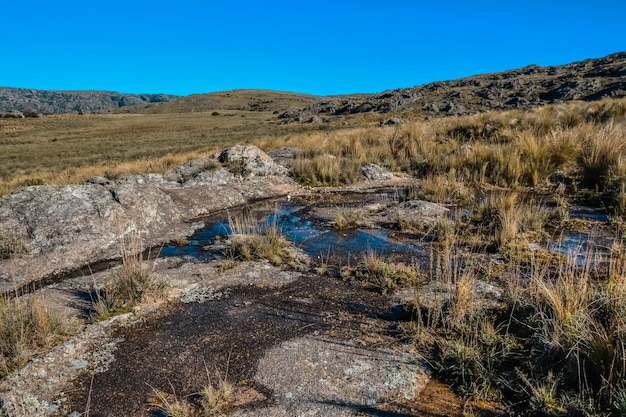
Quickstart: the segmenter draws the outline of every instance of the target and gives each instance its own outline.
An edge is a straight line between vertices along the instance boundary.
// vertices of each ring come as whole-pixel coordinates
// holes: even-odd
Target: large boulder
[[[226,164],[235,172],[244,176],[253,175],[261,176],[276,175],[285,175],[289,172],[286,168],[275,163],[272,158],[255,146],[236,145],[222,151],[218,158],[219,162]]]
[[[375,164],[371,163],[367,163],[362,166],[362,171],[363,175],[367,180],[374,181],[384,181],[392,178],[394,176],[390,172],[383,168]]]

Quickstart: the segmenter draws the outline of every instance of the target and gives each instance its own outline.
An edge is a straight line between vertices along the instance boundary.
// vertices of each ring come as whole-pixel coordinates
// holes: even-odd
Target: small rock
[[[393,117],[395,118],[391,118],[385,121],[381,121],[380,124],[380,126],[395,126],[403,123],[403,121],[402,119],[398,117]]]
[[[97,177],[92,177],[86,180],[86,184],[95,184],[105,186],[105,187],[111,185],[112,183],[110,180],[104,177],[100,176],[95,176]]]

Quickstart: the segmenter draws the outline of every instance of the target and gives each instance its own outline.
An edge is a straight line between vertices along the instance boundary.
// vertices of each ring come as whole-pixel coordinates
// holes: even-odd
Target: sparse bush
[[[205,414],[209,416],[218,415],[223,412],[226,407],[233,401],[234,386],[226,380],[220,380],[216,387],[211,384],[205,386],[201,393],[202,397],[201,406]]]
[[[439,203],[468,204],[475,198],[475,190],[465,182],[462,175],[458,174],[456,170],[452,169],[448,173],[442,174],[431,174],[421,179],[418,189],[420,192],[415,196],[431,201]]]
[[[371,284],[376,289],[384,294],[391,292],[400,287],[414,284],[419,278],[419,274],[415,269],[398,264],[389,262],[372,252],[363,255],[362,265],[356,271],[356,276]]]
[[[195,410],[192,404],[184,398],[180,398],[174,393],[170,393],[160,390],[153,389],[154,395],[148,400],[148,404],[152,407],[162,412],[167,417],[192,417],[196,415]]]
[[[104,287],[99,288],[94,285],[92,306],[94,311],[93,318],[97,320],[102,320],[115,315],[125,313],[145,300],[148,295],[160,297],[164,289],[164,283],[154,279],[152,275],[153,261],[144,261],[140,236],[136,234],[127,239],[120,237],[120,248],[122,259],[122,265],[114,274],[112,279]],[[147,258],[151,258],[152,254],[148,253]]]
[[[626,127],[609,124],[598,128],[596,125],[590,126],[585,130],[584,143],[582,151],[578,159],[581,171],[582,183],[587,186],[592,187],[597,186],[604,187],[613,183],[616,178],[623,178],[626,174]]]

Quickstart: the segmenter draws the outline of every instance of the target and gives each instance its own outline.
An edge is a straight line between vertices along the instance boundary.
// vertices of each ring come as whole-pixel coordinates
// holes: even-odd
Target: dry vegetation
[[[276,265],[287,264],[297,268],[303,261],[301,255],[295,248],[282,234],[276,221],[269,223],[262,223],[252,216],[250,212],[245,210],[235,215],[229,215],[229,221],[230,235],[227,242],[227,247],[224,253],[228,259],[223,267],[232,266],[234,262],[241,261],[267,260]],[[274,220],[278,216],[274,215]]]
[[[131,174],[168,171],[191,159],[209,156],[214,152],[235,143],[249,143],[259,137],[288,137],[305,131],[335,129],[344,126],[338,123],[279,125],[274,114],[268,112],[250,111],[223,111],[216,115],[210,113],[126,114],[74,115],[60,115],[23,119],[0,119],[0,196],[23,186],[52,183],[61,184],[78,184],[93,176],[115,178]],[[355,116],[347,122],[353,124],[367,123],[368,116]]]
[[[620,188],[626,173],[626,150],[624,145],[626,109],[626,99],[543,107],[530,111],[492,112],[463,117],[427,120],[405,123],[397,127],[378,127],[347,129],[329,132],[316,132],[287,137],[276,137],[255,142],[266,151],[287,145],[303,149],[293,165],[294,176],[303,182],[318,185],[350,183],[360,178],[360,166],[366,162],[374,162],[395,171],[403,171],[422,179],[422,191],[426,197],[442,201],[468,202],[473,197],[467,186],[532,187],[539,189],[556,186],[561,183],[572,188],[581,187],[604,190]]]
[[[0,295],[0,379],[12,371],[21,367],[27,363],[33,355],[66,339],[78,329],[77,323],[65,320],[45,307],[39,299],[8,298]]]

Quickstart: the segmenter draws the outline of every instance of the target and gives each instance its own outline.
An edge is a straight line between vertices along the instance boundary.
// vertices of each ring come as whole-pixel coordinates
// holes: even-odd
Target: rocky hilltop
[[[239,110],[275,112],[282,123],[301,122],[313,122],[331,116],[372,112],[387,113],[408,111],[437,116],[463,115],[492,110],[526,109],[573,100],[593,101],[608,97],[626,97],[626,51],[602,58],[586,60],[565,65],[544,67],[533,65],[518,69],[497,73],[477,75],[452,81],[435,82],[419,86],[386,91],[379,94],[361,94],[324,97],[259,90],[239,90],[182,97],[169,103],[123,108],[124,112],[159,113],[199,111]]]
[[[84,113],[101,112],[121,108],[119,107],[144,105],[150,103],[167,102],[176,98],[176,96],[161,94],[144,94],[140,95],[101,91],[52,91],[17,88],[0,88],[0,112],[10,114],[14,116],[37,114]]]
[[[450,81],[436,82],[420,86],[387,91],[380,94],[370,95],[330,97],[296,112],[284,113],[280,117],[290,120],[297,116],[303,120],[302,113],[339,115],[369,112],[387,113],[391,112],[412,111],[441,116],[470,114],[483,111],[496,110],[525,109],[572,100],[594,101],[607,97],[617,98],[626,96],[626,52],[620,52],[603,58],[591,59],[560,66],[543,67],[532,65],[519,69],[504,72],[480,75]]]

